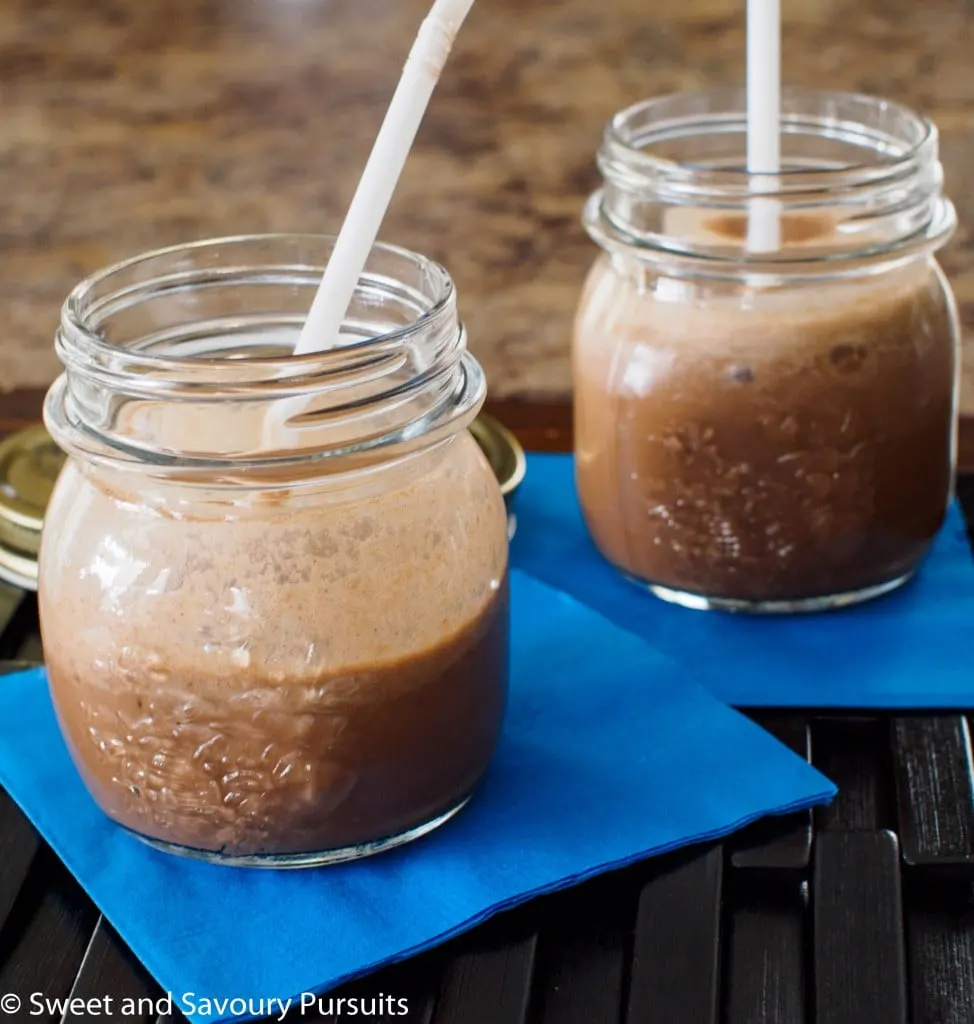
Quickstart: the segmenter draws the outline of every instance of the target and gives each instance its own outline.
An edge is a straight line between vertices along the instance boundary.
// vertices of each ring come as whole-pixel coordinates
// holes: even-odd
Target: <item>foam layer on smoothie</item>
[[[123,634],[140,664],[164,660],[174,673],[211,664],[214,672],[252,667],[265,673],[314,674],[408,655],[435,646],[473,621],[489,601],[506,565],[506,537],[500,495],[476,442],[465,433],[446,448],[396,470],[377,472],[373,492],[362,498],[361,488],[335,496],[324,490],[254,505],[200,507],[199,494],[179,485],[156,488],[159,505],[149,508],[151,485],[138,481],[144,508],[137,509],[123,479],[111,490],[92,482],[70,463],[52,499],[52,517],[69,521],[71,533],[51,541],[44,553],[46,575],[56,582],[44,607],[46,617],[67,617],[79,662],[94,661]]]

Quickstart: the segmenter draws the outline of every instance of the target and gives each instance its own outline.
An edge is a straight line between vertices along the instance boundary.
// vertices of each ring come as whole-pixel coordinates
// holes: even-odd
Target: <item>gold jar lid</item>
[[[512,541],[517,529],[517,519],[513,507],[515,494],[526,473],[526,457],[523,449],[513,434],[490,416],[481,413],[473,422],[469,429],[486,457],[498,480],[508,513],[508,538]]]
[[[522,447],[512,433],[491,417],[481,413],[470,426],[470,430],[491,466],[499,482],[503,496],[509,508],[515,492],[523,480],[526,470],[526,458]]]
[[[65,458],[43,426],[38,425],[16,433],[0,442],[0,578],[24,588],[37,589],[37,558],[44,515],[52,490]]]

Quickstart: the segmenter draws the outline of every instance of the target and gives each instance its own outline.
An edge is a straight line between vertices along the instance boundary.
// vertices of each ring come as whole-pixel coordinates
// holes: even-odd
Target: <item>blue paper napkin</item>
[[[198,1000],[285,998],[338,983],[441,942],[510,906],[651,854],[721,835],[767,813],[781,813],[831,799],[835,789],[824,777],[742,716],[719,703],[650,647],[568,598],[515,571],[513,578],[512,694],[503,739],[483,786],[463,814],[422,841],[369,860],[317,870],[282,872],[227,868],[185,860],[151,850],[107,821],[86,794],[57,731],[42,669],[0,679],[0,780],[165,990],[196,1020],[216,1020]],[[197,1013],[179,999],[193,992]]]
[[[672,658],[721,700],[740,707],[974,708],[974,670],[970,657],[970,638],[974,629],[974,567],[959,508],[953,507],[932,552],[914,582],[886,597],[848,610],[798,616],[760,617],[688,610],[665,603],[619,575],[596,551],[585,528],[576,496],[572,456],[567,455],[531,455],[516,509],[518,527],[512,550],[513,564],[575,597],[620,626],[635,633]]]

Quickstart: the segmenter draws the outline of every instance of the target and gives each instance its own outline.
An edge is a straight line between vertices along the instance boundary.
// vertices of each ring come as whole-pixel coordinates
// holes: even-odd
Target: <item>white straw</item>
[[[752,174],[776,174],[780,172],[780,100],[781,80],[780,55],[780,0],[747,0],[747,169]],[[780,248],[780,208],[777,201],[769,199],[754,199],[749,208],[747,248],[753,252],[771,252]],[[774,183],[755,180],[752,186],[755,191],[774,191]]]
[[[294,351],[295,356],[331,348],[337,343],[342,324],[435,87],[445,65],[457,33],[475,0],[435,0],[432,9],[420,28],[392,100]]]

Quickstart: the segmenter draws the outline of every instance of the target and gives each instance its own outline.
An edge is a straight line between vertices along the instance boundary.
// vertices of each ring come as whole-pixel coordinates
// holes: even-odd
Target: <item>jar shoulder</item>
[[[95,633],[126,636],[125,644],[144,644],[165,625],[173,645],[186,652],[206,646],[238,650],[243,635],[269,659],[286,651],[288,659],[313,649],[337,662],[369,661],[389,648],[405,649],[436,642],[438,633],[461,628],[480,613],[503,578],[507,565],[506,511],[496,480],[474,440],[464,433],[420,474],[364,497],[289,506],[286,500],[236,515],[193,515],[191,500],[178,515],[120,496],[69,462],[52,498],[41,555],[39,595],[44,633],[86,634],[96,647]]]
[[[955,358],[960,332],[955,300],[946,277],[933,257],[876,277],[793,283],[757,289],[740,283],[670,279],[647,268],[616,263],[603,255],[592,266],[576,313],[572,352],[576,374],[600,365],[618,367],[654,352],[668,354],[674,361],[697,365],[718,362],[738,363],[743,358],[789,364],[818,357],[845,343],[894,354],[897,359],[919,363],[932,359]]]

